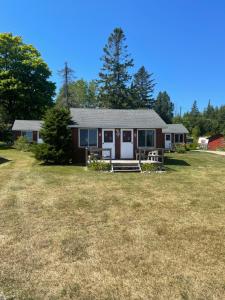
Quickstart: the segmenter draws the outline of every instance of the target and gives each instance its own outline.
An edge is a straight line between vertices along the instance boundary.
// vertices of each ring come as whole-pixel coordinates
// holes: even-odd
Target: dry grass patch
[[[0,155],[7,161],[0,166],[0,292],[13,299],[125,299],[225,299],[225,293],[225,225],[224,178],[225,159],[222,157],[199,153],[171,154],[167,166],[169,170],[166,174],[127,174],[95,173],[76,166],[44,166],[37,164],[31,155],[13,150],[1,150]]]

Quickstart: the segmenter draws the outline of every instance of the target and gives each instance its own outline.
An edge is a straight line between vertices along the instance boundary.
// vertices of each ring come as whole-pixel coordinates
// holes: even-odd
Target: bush
[[[48,110],[46,114],[45,114],[43,127],[41,133],[44,143],[36,146],[33,150],[35,155],[36,159],[43,161],[47,163],[62,164],[67,164],[71,162],[72,158],[72,143],[71,128],[68,127],[72,122],[69,110],[65,108],[61,107],[54,107]]]
[[[12,145],[13,143],[13,136],[12,131],[8,129],[4,129],[3,131],[2,129],[2,141],[6,143],[8,145]]]
[[[110,171],[111,169],[111,164],[109,163],[97,161],[92,161],[88,166],[88,168],[92,169],[90,170],[101,171]]]
[[[192,143],[190,144],[186,144],[186,150],[188,151],[192,150],[196,150],[198,148],[198,144],[196,143]]]
[[[42,161],[46,162],[44,163],[61,164],[68,164],[70,161],[68,157],[62,149],[57,150],[49,144],[44,143],[42,144],[37,144],[32,147],[32,151],[34,154],[36,159]]]
[[[219,147],[215,150],[220,151],[225,151],[225,147]]]
[[[20,136],[15,142],[15,148],[20,151],[29,151],[31,150],[31,146],[27,138],[23,136]]]
[[[177,144],[175,147],[175,152],[180,153],[185,153],[186,151],[186,149],[185,144]]]
[[[142,164],[141,165],[141,170],[143,171],[148,171],[146,172],[154,171],[152,172],[159,170],[163,169],[162,168],[162,164],[158,163],[144,163]]]

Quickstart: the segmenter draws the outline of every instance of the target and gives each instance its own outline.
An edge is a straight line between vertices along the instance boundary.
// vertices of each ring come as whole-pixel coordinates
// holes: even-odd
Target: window
[[[80,129],[80,147],[97,147],[97,129]]]
[[[171,137],[170,139],[170,134],[166,134],[166,141],[170,141]]]
[[[26,137],[29,142],[32,142],[33,140],[33,132],[31,131],[22,131],[22,136]]]
[[[129,130],[123,130],[123,135],[122,139],[123,143],[130,143],[132,140],[132,132]]]
[[[153,130],[138,130],[138,147],[154,147],[155,145],[155,131]]]
[[[104,143],[113,143],[113,131],[111,130],[105,130],[104,133]]]
[[[184,142],[183,135],[184,134],[175,134],[175,143],[183,143]]]

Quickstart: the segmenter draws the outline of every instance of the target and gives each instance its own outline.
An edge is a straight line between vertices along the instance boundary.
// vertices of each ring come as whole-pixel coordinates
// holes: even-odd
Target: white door
[[[133,130],[131,129],[121,129],[121,158],[124,159],[133,159],[134,154],[133,149]]]
[[[115,159],[115,130],[113,129],[103,129],[102,132],[102,148],[105,149],[111,149],[112,159]],[[108,150],[104,151],[103,152],[103,157],[106,158],[110,158],[110,151],[106,151]]]
[[[165,134],[165,149],[171,149],[172,147],[171,138],[171,134]]]

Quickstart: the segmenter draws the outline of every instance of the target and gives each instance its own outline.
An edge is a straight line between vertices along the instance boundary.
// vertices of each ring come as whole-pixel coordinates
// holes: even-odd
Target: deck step
[[[115,172],[141,172],[140,164],[138,163],[112,163],[112,171]]]

